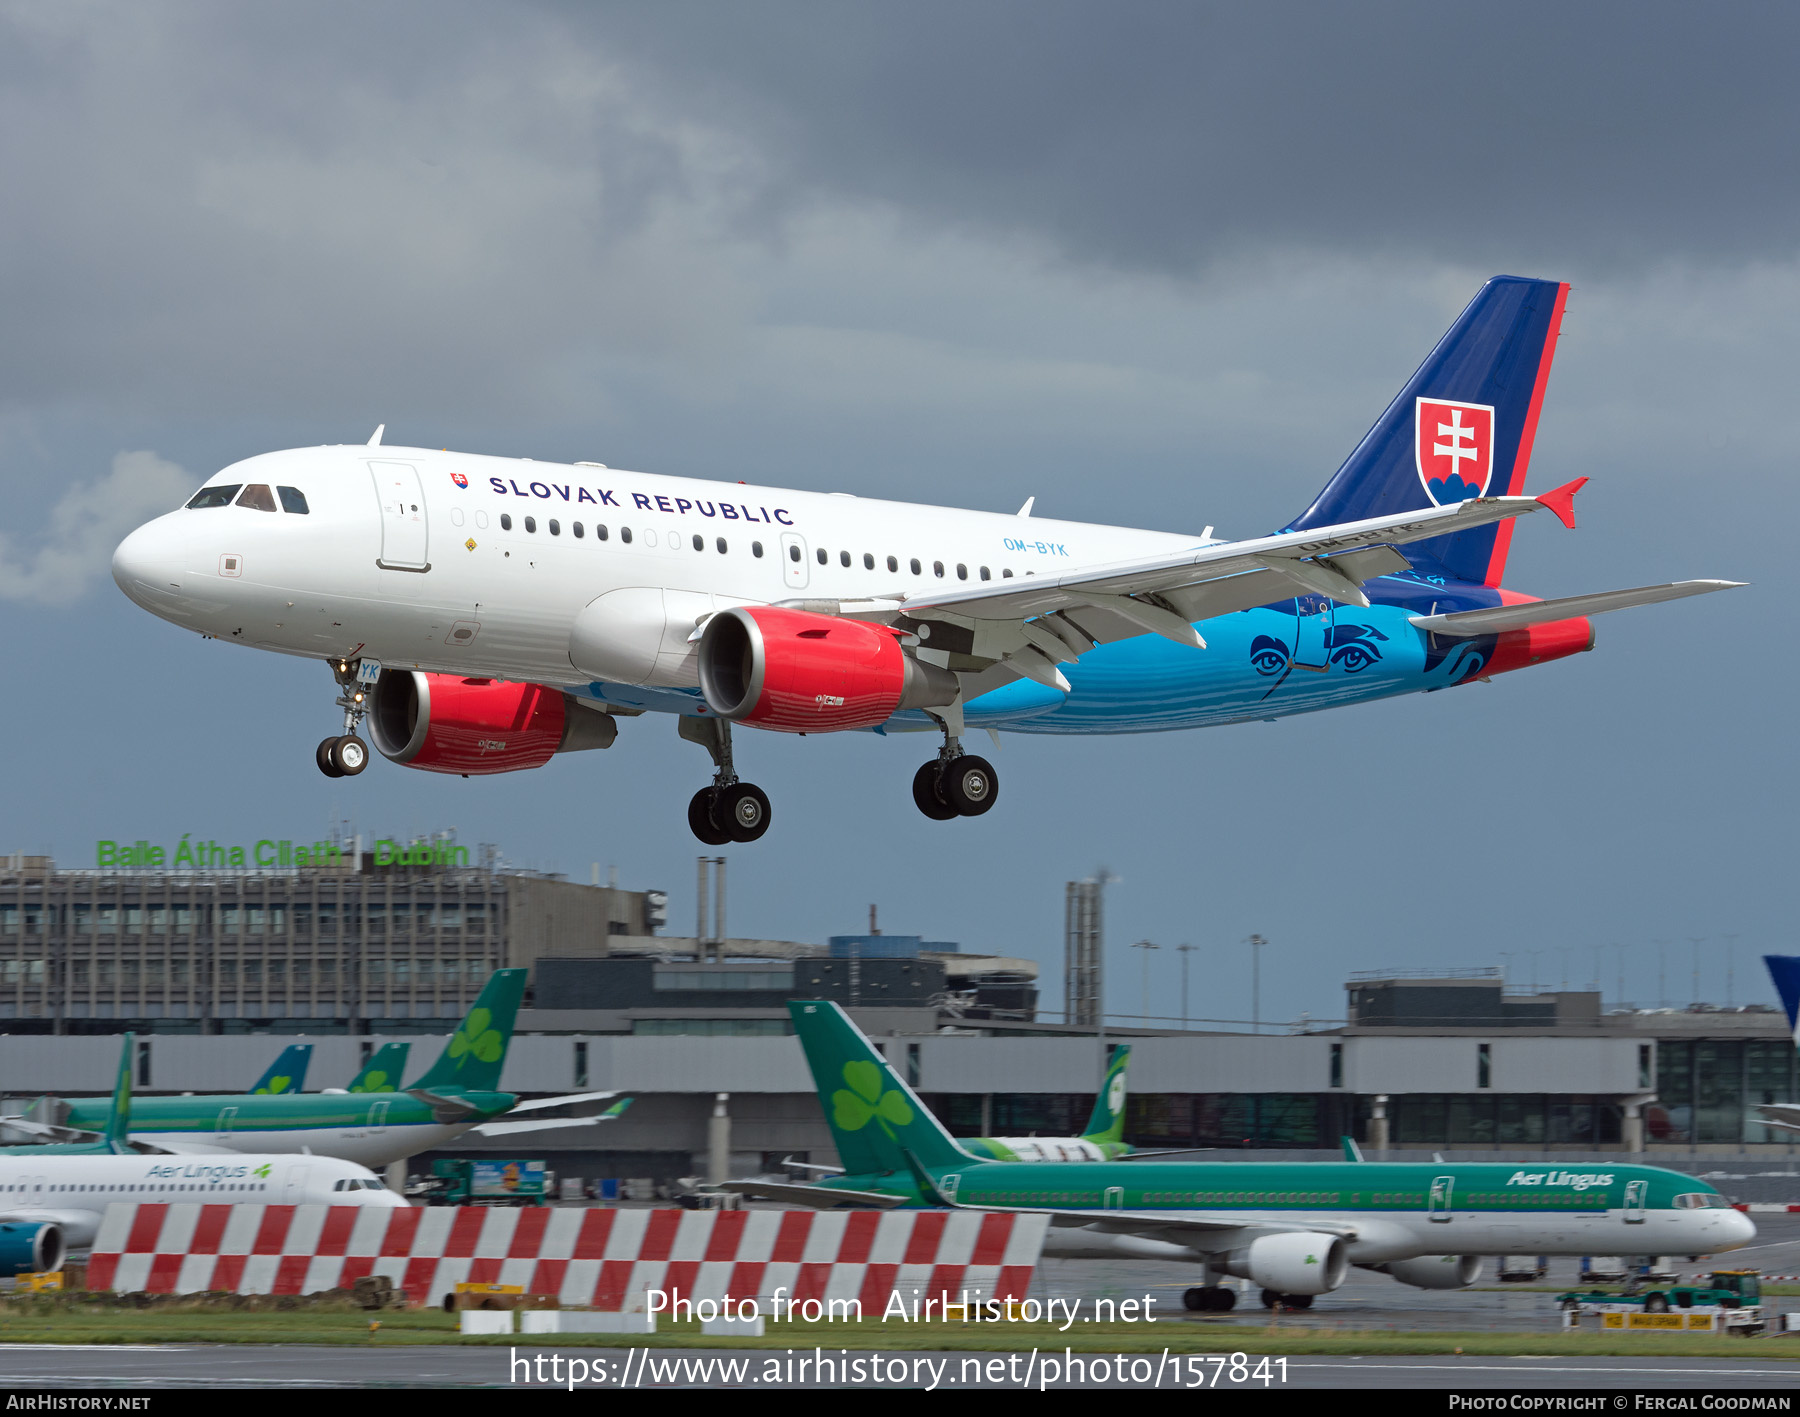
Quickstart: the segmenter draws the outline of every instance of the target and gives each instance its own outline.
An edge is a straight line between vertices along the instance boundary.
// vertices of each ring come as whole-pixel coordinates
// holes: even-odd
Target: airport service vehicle
[[[822,1208],[905,1206],[1048,1214],[1053,1225],[1044,1253],[1170,1259],[1205,1266],[1206,1283],[1189,1290],[1183,1301],[1194,1310],[1230,1308],[1235,1297],[1219,1278],[1246,1277],[1262,1287],[1264,1304],[1302,1307],[1341,1284],[1353,1264],[1417,1287],[1452,1289],[1473,1284],[1487,1254],[1586,1254],[1602,1248],[1707,1254],[1742,1246],[1756,1228],[1704,1182],[1676,1172],[1635,1165],[1570,1168],[1541,1162],[1453,1163],[1180,1163],[1154,1160],[1046,1164],[990,1161],[963,1150],[841,1010],[831,1001],[793,1001],[788,1007],[846,1173],[811,1185],[732,1181],[724,1188]]]
[[[1715,1314],[1717,1327],[1749,1336],[1764,1331],[1768,1321],[1761,1305],[1760,1271],[1751,1269],[1713,1271],[1708,1283],[1693,1285],[1668,1284],[1637,1293],[1633,1287],[1619,1293],[1600,1291],[1570,1291],[1557,1296],[1562,1309],[1580,1314]]]
[[[913,775],[913,802],[933,820],[986,814],[999,794],[994,765],[963,747],[966,731],[1109,735],[1250,722],[1480,681],[1591,649],[1593,614],[1726,588],[1731,581],[1696,580],[1541,601],[1501,586],[1515,517],[1546,510],[1573,527],[1573,499],[1586,477],[1533,497],[1524,486],[1568,286],[1502,276],[1488,281],[1308,509],[1275,534],[1239,539],[1068,522],[1033,516],[1034,497],[1011,516],[705,479],[383,445],[381,441],[256,455],[220,471],[185,505],[136,529],[114,552],[114,580],[143,609],[212,639],[326,662],[337,680],[344,731],[318,743],[314,761],[329,776],[362,773],[374,749],[408,768],[467,776],[538,768],[560,753],[610,747],[623,717],[665,713],[713,759],[713,779],[688,802],[689,827],[706,844],[757,840],[771,823],[768,794],[738,777],[733,725],[801,735],[849,731],[941,733],[941,748]]]
[[[432,1162],[432,1180],[420,1194],[425,1204],[444,1206],[517,1206],[540,1207],[550,1203],[545,1161],[539,1160],[479,1160],[467,1158],[438,1158]]]
[[[1548,1256],[1509,1255],[1499,1257],[1496,1276],[1500,1282],[1530,1283],[1546,1277],[1548,1272]]]
[[[236,1152],[303,1153],[380,1167],[472,1132],[485,1136],[509,1135],[533,1130],[597,1125],[617,1112],[590,1117],[513,1120],[517,1113],[618,1096],[614,1091],[585,1092],[523,1102],[498,1087],[527,973],[524,968],[496,971],[436,1061],[409,1089],[267,1096],[209,1095],[140,1098],[131,1103],[131,1141],[166,1153],[203,1155]],[[63,1121],[68,1128],[92,1130],[104,1124],[106,1104],[96,1100],[70,1102]]]

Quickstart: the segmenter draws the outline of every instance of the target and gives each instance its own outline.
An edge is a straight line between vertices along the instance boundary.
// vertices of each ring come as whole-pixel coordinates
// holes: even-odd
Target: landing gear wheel
[[[1280,1309],[1283,1305],[1285,1296],[1278,1292],[1266,1288],[1261,1291],[1261,1303],[1264,1308],[1272,1310]]]
[[[768,829],[771,813],[769,800],[764,792],[753,784],[738,782],[718,791],[711,814],[733,842],[746,843],[759,839]]]
[[[934,759],[922,765],[914,777],[912,787],[913,798],[920,811],[930,819],[942,821],[953,819],[959,814],[956,808],[949,805],[940,793],[939,782],[942,764]]]
[[[716,795],[716,790],[712,788],[703,788],[694,795],[688,806],[688,823],[694,836],[704,845],[715,846],[727,844],[731,839],[730,835],[715,824],[712,818],[712,808]]]
[[[1291,1294],[1283,1296],[1283,1303],[1286,1308],[1292,1310],[1307,1310],[1312,1307],[1315,1296],[1310,1294]]]
[[[1235,1306],[1236,1296],[1234,1291],[1218,1285],[1188,1288],[1183,1295],[1183,1307],[1189,1311],[1202,1312],[1223,1312],[1231,1310]]]
[[[341,770],[334,766],[331,754],[338,741],[336,737],[329,737],[321,741],[316,751],[316,763],[321,773],[330,778],[338,778],[344,775]]]
[[[958,756],[943,764],[939,784],[940,796],[961,816],[978,816],[989,810],[997,798],[998,786],[996,774],[991,764],[979,756],[965,754]]]
[[[330,750],[330,759],[339,776],[354,776],[360,774],[368,764],[368,750],[366,744],[359,738],[352,734],[335,739]]]

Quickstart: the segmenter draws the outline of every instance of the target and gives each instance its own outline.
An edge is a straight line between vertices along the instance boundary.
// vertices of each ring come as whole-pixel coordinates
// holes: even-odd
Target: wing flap
[[[1410,624],[1434,634],[1449,637],[1470,637],[1526,628],[1532,625],[1594,615],[1608,611],[1668,601],[1738,587],[1745,583],[1717,580],[1690,580],[1505,606],[1410,617]]]

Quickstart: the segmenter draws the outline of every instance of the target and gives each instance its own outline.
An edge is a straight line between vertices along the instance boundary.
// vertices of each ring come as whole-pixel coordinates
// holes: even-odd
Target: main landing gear
[[[961,726],[959,713],[955,720],[941,719],[946,741],[937,758],[922,765],[914,777],[912,787],[913,798],[921,813],[934,820],[948,820],[958,816],[978,816],[988,811],[997,799],[998,789],[997,773],[987,759],[963,752],[958,731]]]
[[[680,736],[706,747],[715,764],[714,784],[695,793],[688,806],[688,820],[691,831],[702,844],[717,846],[730,842],[747,843],[757,840],[767,831],[772,814],[768,797],[758,786],[739,781],[733,768],[730,722],[713,717],[683,717],[679,721]]]
[[[1191,1312],[1227,1312],[1234,1308],[1237,1296],[1234,1290],[1220,1285],[1212,1284],[1204,1286],[1187,1288],[1182,1295],[1183,1308]]]
[[[315,759],[320,771],[328,777],[336,778],[359,775],[369,763],[369,749],[356,733],[368,712],[367,689],[374,676],[364,676],[362,660],[331,660],[331,667],[341,691],[335,703],[344,709],[344,735],[323,739],[316,750]],[[380,666],[374,666],[374,675],[378,675]]]

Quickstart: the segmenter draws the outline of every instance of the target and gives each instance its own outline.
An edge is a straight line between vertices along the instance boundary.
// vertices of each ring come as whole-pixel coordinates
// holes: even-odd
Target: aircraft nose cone
[[[112,560],[112,574],[116,584],[133,601],[157,614],[166,609],[172,596],[179,592],[182,575],[168,538],[158,519],[139,528],[127,536],[115,550]]]
[[[1740,1247],[1754,1239],[1757,1233],[1755,1224],[1746,1214],[1734,1211],[1728,1219],[1725,1231],[1728,1245],[1733,1248]]]

